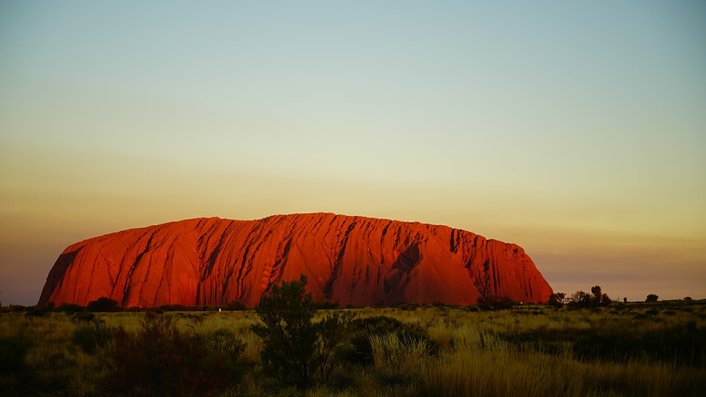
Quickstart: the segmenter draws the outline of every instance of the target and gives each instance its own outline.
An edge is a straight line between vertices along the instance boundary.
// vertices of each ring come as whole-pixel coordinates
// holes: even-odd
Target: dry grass
[[[614,306],[597,310],[557,310],[543,306],[526,306],[500,311],[468,311],[461,308],[423,307],[405,310],[391,308],[346,310],[357,317],[388,316],[423,328],[438,347],[435,351],[428,342],[403,340],[394,335],[374,335],[370,338],[374,359],[373,367],[347,366],[339,368],[332,385],[318,387],[302,394],[285,390],[281,395],[334,396],[649,396],[699,396],[706,388],[706,367],[648,360],[630,361],[582,360],[576,357],[569,341],[551,353],[531,346],[510,343],[504,336],[530,331],[626,329],[660,332],[691,321],[701,331],[706,325],[706,306],[702,303],[687,306],[667,307],[643,305]],[[24,365],[31,370],[35,381],[62,390],[62,395],[96,396],[96,381],[105,375],[100,356],[85,353],[71,342],[72,335],[80,325],[65,313],[50,313],[41,317],[30,317],[21,312],[1,312],[0,317],[0,338],[23,338],[29,341],[30,347],[24,359]],[[272,385],[258,369],[262,344],[249,328],[260,320],[253,311],[231,312],[170,312],[178,328],[186,332],[205,334],[226,328],[245,344],[242,360],[248,369],[240,383],[227,391],[224,396],[263,396],[272,394]],[[122,327],[131,332],[137,330],[145,313],[124,312],[96,314],[109,327]]]
[[[405,370],[413,370],[424,362],[429,356],[431,352],[431,348],[425,340],[407,340],[399,338],[396,334],[389,334],[385,335],[374,335],[370,337],[370,342],[372,347],[375,366],[379,368],[397,368]]]
[[[445,354],[425,362],[419,387],[423,395],[454,396],[576,396],[597,395],[646,396],[695,395],[705,386],[703,369],[676,368],[663,364],[652,364],[632,362],[623,364],[600,362],[581,362],[560,356],[555,356],[534,352],[521,352],[507,346],[497,345],[488,350],[464,348]]]

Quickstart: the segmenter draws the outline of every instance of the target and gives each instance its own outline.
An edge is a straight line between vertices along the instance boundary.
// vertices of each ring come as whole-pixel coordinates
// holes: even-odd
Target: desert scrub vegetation
[[[326,383],[335,365],[334,350],[346,331],[346,321],[339,313],[330,314],[316,322],[312,322],[316,312],[315,305],[310,293],[305,292],[306,279],[303,275],[299,281],[285,282],[280,286],[275,284],[270,291],[263,296],[256,309],[262,323],[253,325],[252,330],[262,341],[261,359],[263,368],[263,375],[275,377],[284,386],[293,386],[299,389],[305,389],[316,383]]]
[[[243,350],[243,344],[226,328],[203,334],[181,331],[175,326],[171,317],[152,313],[146,313],[139,329],[136,333],[130,333],[120,328],[116,330],[114,340],[107,355],[108,376],[102,384],[102,392],[107,395],[112,393],[131,396],[218,396],[230,386],[236,384],[241,373],[238,359]]]
[[[400,308],[310,309],[307,298],[296,290],[292,296],[303,303],[303,335],[312,345],[311,377],[306,385],[283,380],[263,358],[269,340],[253,330],[273,325],[285,344],[298,334],[277,328],[286,313],[277,312],[274,307],[239,311],[88,312],[83,308],[67,307],[50,310],[8,308],[0,313],[0,393],[4,396],[144,396],[156,395],[253,396],[566,396],[700,396],[706,388],[706,301],[693,300],[624,303],[619,302],[581,307],[574,305],[516,305],[498,310],[476,307],[422,306],[407,305]],[[319,361],[326,351],[327,376],[321,376]],[[334,331],[320,328],[329,318],[336,318]],[[272,320],[263,321],[261,314],[272,315]],[[324,333],[334,334],[324,342]]]

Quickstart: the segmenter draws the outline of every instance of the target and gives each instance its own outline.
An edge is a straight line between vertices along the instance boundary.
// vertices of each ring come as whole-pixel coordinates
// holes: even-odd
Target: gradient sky
[[[322,211],[445,224],[523,246],[556,291],[572,292],[598,284],[613,298],[643,299],[650,292],[663,298],[706,297],[706,3],[702,1],[415,1],[225,2],[11,1],[0,1],[0,302],[34,305],[56,256],[72,242],[118,230],[201,216],[253,219],[279,213]]]

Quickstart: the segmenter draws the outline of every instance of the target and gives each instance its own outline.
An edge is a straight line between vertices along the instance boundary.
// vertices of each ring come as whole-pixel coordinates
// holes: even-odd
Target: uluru
[[[307,288],[317,300],[355,306],[379,306],[438,302],[457,305],[474,304],[482,297],[498,297],[520,302],[546,302],[553,290],[520,246],[486,238],[470,232],[445,226],[325,213],[273,215],[259,220],[234,220],[215,218],[198,218],[121,231],[82,241],[67,247],[57,259],[47,278],[39,301],[40,305],[70,303],[84,305],[101,297],[108,297],[127,307],[155,307],[163,305],[218,306],[237,302],[252,308],[272,284],[307,276]]]

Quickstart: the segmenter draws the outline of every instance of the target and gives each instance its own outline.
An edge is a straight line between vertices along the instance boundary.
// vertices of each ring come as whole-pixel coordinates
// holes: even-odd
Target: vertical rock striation
[[[443,226],[323,213],[273,216],[259,220],[243,221],[214,218],[193,219],[113,233],[79,242],[64,249],[49,274],[38,304],[74,303],[83,305],[102,296],[110,297],[124,306],[152,307],[167,304],[194,306],[216,306],[238,301],[252,308],[271,284],[298,278],[302,274],[308,277],[308,289],[316,299],[336,302],[341,305],[366,306],[392,305],[402,303],[442,302],[448,304],[473,304],[482,296],[497,296],[525,302],[545,302],[553,291],[521,247],[482,237],[466,231]]]

